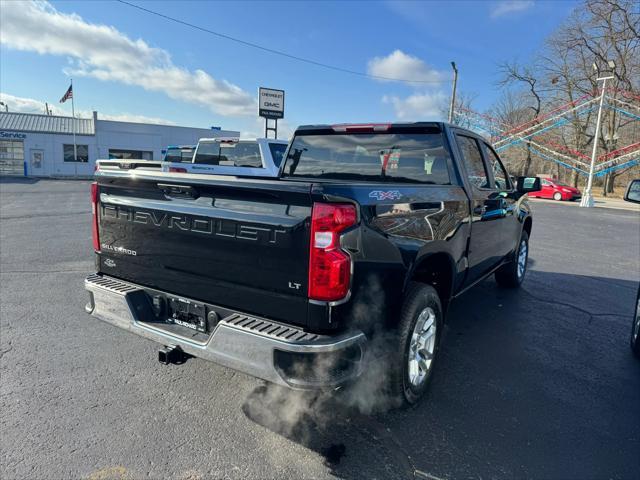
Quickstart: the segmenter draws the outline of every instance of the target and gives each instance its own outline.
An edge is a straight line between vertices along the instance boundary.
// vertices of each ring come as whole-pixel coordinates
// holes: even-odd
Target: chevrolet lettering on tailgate
[[[101,204],[101,211],[103,218],[154,226],[160,228],[174,229],[208,235],[212,235],[272,245],[287,246],[288,240],[286,229],[243,224],[233,220],[207,218],[181,214],[177,215],[159,211],[137,209],[117,205]]]

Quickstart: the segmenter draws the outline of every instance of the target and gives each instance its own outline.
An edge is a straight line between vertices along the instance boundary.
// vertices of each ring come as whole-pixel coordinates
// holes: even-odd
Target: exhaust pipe
[[[185,363],[191,356],[181,350],[181,348],[177,346],[166,346],[159,350],[158,354],[158,358],[159,362],[166,365],[173,364],[177,364],[177,365]]]

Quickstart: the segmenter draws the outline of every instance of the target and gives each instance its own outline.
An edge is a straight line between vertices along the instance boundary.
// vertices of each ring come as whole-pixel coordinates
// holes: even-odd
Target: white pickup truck
[[[233,137],[220,137],[216,138],[202,138],[198,143],[191,163],[164,162],[162,171],[178,173],[190,173],[224,175],[237,175],[253,177],[277,177],[282,159],[288,143],[284,140],[262,138],[252,139],[241,139]]]

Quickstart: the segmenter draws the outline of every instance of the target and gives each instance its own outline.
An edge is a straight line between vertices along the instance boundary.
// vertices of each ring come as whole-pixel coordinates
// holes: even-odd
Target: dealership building
[[[239,131],[226,131],[215,128],[209,129],[115,121],[98,119],[98,114],[94,110],[92,118],[81,118],[10,112],[0,112],[0,175],[39,176],[92,176],[96,159],[132,159],[161,160],[164,151],[168,145],[195,145],[200,138],[223,136],[239,136]],[[75,131],[75,156],[74,153],[74,129]]]

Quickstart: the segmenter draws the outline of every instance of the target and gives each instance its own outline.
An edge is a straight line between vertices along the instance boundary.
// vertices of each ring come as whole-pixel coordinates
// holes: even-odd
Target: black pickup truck
[[[481,136],[448,124],[423,122],[402,124],[319,125],[299,127],[289,145],[278,178],[265,179],[189,174],[168,174],[141,162],[100,162],[92,188],[93,234],[96,273],[85,279],[90,298],[86,311],[95,317],[161,344],[160,361],[179,363],[189,356],[204,358],[278,384],[301,389],[334,387],[357,379],[369,366],[367,351],[376,338],[384,338],[385,389],[404,403],[415,403],[426,390],[437,356],[443,324],[450,301],[493,273],[500,286],[518,287],[525,277],[532,220],[525,193],[539,189],[539,179],[519,177],[514,184],[495,151]]]

